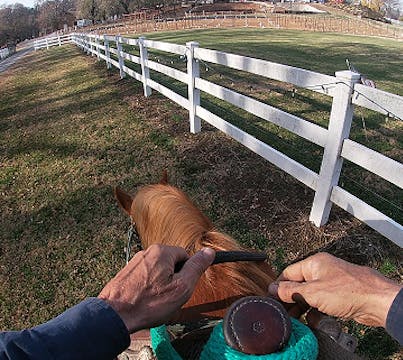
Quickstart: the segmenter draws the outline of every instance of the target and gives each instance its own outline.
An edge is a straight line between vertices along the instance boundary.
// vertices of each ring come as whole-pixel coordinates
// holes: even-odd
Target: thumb
[[[214,259],[215,255],[215,251],[210,248],[204,248],[188,259],[183,266],[183,267],[179,273],[182,277],[190,286],[195,287],[199,279],[204,272],[212,263]]]
[[[281,281],[270,284],[268,290],[270,295],[287,303],[292,303],[304,301],[303,298],[305,290],[307,283],[302,283],[291,281]]]

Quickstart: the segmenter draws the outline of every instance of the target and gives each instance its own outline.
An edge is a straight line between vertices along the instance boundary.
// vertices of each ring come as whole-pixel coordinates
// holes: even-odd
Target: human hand
[[[121,317],[130,333],[162,324],[169,320],[178,309],[189,300],[201,275],[212,263],[215,253],[213,249],[207,248],[200,251],[190,258],[183,248],[158,245],[152,245],[147,250],[138,252],[131,260],[104,288],[98,296],[109,304]],[[176,262],[187,260],[182,269],[177,273],[173,273]]]
[[[387,315],[393,301],[402,286],[401,286],[386,278],[376,271],[367,267],[352,264],[325,253],[318,253],[306,259],[291,265],[286,268],[275,283],[269,285],[269,294],[287,303],[294,303],[302,300],[325,314],[346,319],[352,319],[363,324],[373,326],[385,326]]]

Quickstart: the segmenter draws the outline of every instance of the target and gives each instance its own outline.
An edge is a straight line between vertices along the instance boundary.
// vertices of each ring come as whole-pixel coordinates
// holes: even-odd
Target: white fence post
[[[89,42],[90,44],[90,38],[88,34],[86,37],[85,35],[86,43],[87,54],[88,56],[91,52],[90,51],[90,46]]]
[[[49,48],[48,37],[47,39],[46,37],[46,43],[47,51]]]
[[[151,89],[147,84],[148,80],[150,77],[148,65],[148,52],[146,47],[144,43],[145,38],[140,36],[138,40],[140,52],[140,60],[142,72],[142,77],[144,93],[144,96],[147,97],[151,95]]]
[[[195,78],[200,77],[200,70],[199,63],[194,57],[194,49],[200,45],[196,42],[186,42],[187,50],[187,70],[189,78],[188,83],[189,114],[190,130],[191,133],[197,133],[201,131],[201,122],[200,118],[196,116],[196,106],[200,105],[200,90],[195,88]]]
[[[85,51],[85,49],[82,36],[81,34],[76,34],[75,36],[76,42],[77,40],[78,46],[83,50],[81,51]]]
[[[110,69],[111,67],[110,58],[109,41],[105,36],[104,38],[105,53],[106,59],[106,63],[107,69]]]
[[[97,56],[97,60],[100,61],[100,51],[99,44],[100,46],[99,41],[99,35],[96,35],[95,41],[96,41]]]
[[[95,55],[93,43],[91,36],[89,38],[90,43],[91,41],[90,48],[91,52],[91,56],[94,57]]]
[[[83,47],[83,51],[87,53],[88,54],[87,42],[86,37],[83,33],[81,36],[81,38]]]
[[[328,130],[328,138],[325,147],[320,171],[313,203],[310,215],[310,219],[316,226],[320,226],[326,223],[328,219],[332,205],[330,198],[333,187],[338,184],[343,161],[342,157],[340,156],[344,139],[348,138],[349,136],[353,114],[353,105],[351,101],[354,84],[358,82],[361,75],[350,71],[340,71],[335,73],[338,82],[334,96],[330,116]]]
[[[122,44],[120,41],[121,36],[117,35],[116,34],[115,40],[116,38],[116,44],[118,56],[119,66],[120,74],[120,78],[123,79],[126,75],[123,68],[124,64],[124,60],[122,54],[123,50],[122,48]]]
[[[58,36],[58,42],[59,48],[61,45],[61,39],[59,34]]]

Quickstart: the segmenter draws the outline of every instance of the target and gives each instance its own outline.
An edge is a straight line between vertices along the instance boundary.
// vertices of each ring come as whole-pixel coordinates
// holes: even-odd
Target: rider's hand
[[[201,275],[211,265],[215,254],[214,250],[207,247],[190,258],[183,248],[158,245],[154,245],[136,254],[131,260],[102,290],[98,297],[108,302],[120,316],[130,332],[163,324],[170,319],[177,310],[189,300]],[[187,260],[180,272],[174,274],[174,269],[176,262]]]
[[[291,265],[285,269],[276,282],[269,286],[269,294],[279,298],[283,301],[289,303],[304,301],[313,307],[326,314],[346,319],[353,319],[360,323],[372,326],[385,326],[387,314],[395,297],[402,287],[383,276],[378,272],[367,267],[352,264],[325,253],[319,253],[304,260]]]

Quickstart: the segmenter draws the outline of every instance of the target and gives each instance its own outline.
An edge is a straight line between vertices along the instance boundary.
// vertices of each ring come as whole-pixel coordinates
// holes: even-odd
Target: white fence
[[[9,56],[10,54],[9,48],[3,48],[5,49],[0,49],[0,60],[2,60]]]
[[[72,41],[72,37],[71,33],[66,35],[61,35],[52,37],[48,37],[37,40],[35,40],[34,45],[34,47],[35,51],[41,48],[45,48],[49,49],[49,47],[56,46],[61,46],[65,44],[73,42]]]
[[[333,202],[403,248],[403,226],[342,188],[338,184],[344,158],[377,175],[403,189],[403,168],[402,164],[349,139],[354,104],[385,114],[392,114],[401,119],[403,118],[403,97],[359,84],[360,75],[349,71],[341,71],[332,76],[258,59],[201,48],[194,42],[180,45],[149,40],[142,38],[135,39],[118,36],[83,34],[71,34],[71,41],[86,52],[106,61],[107,68],[114,66],[119,69],[122,78],[128,75],[143,83],[144,95],[150,97],[152,88],[189,111],[190,130],[193,134],[201,131],[201,119],[214,126],[262,157],[291,175],[316,192],[309,219],[318,226],[326,224]],[[199,61],[222,65],[325,94],[333,98],[328,129],[320,126],[200,77]],[[322,163],[319,174],[311,170],[218,116],[200,105],[200,95],[201,91],[234,105],[252,114],[286,129],[324,148]],[[148,48],[184,56],[187,60],[187,73],[148,59]],[[185,97],[150,78],[149,69],[162,73],[187,85],[189,95]],[[130,45],[137,48],[139,56],[123,52],[123,45]],[[141,66],[141,72],[137,72],[127,66],[127,61]],[[61,44],[49,39],[44,45],[38,44],[37,48]]]

